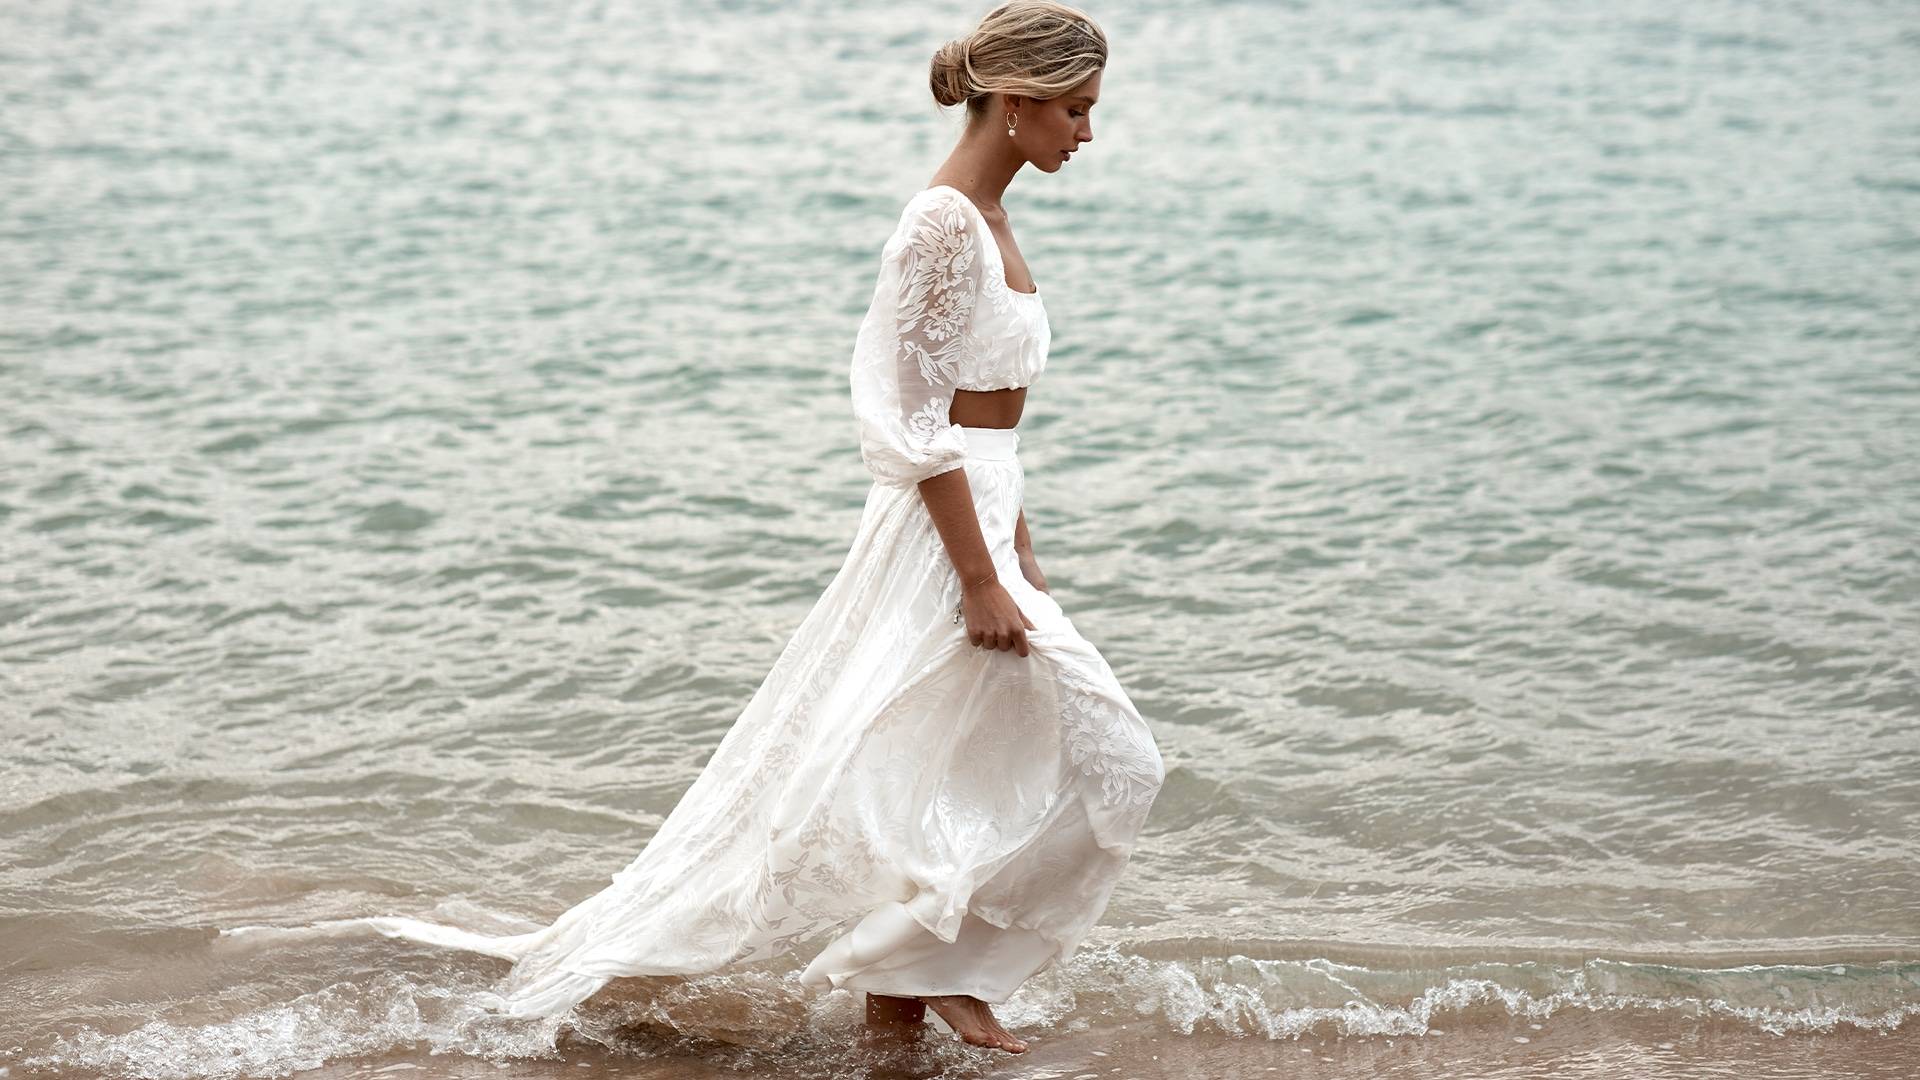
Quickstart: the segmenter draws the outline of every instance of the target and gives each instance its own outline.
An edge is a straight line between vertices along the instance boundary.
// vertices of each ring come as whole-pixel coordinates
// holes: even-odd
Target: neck
[[[934,183],[955,187],[968,195],[983,211],[1000,213],[1002,198],[1013,177],[1026,162],[1000,127],[985,118],[972,120],[957,146],[936,172]]]

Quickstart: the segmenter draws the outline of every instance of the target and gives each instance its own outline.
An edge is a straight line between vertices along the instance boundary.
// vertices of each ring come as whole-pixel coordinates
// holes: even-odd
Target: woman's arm
[[[1014,544],[1023,576],[1037,589],[1043,592],[1050,592],[1047,582],[1036,562],[1022,506],[1017,522],[1014,539]]]
[[[949,557],[961,579],[963,589],[971,589],[984,578],[993,575],[994,566],[975,512],[969,484],[964,469],[956,469],[922,480],[918,486],[933,521],[941,536]]]
[[[982,245],[997,242],[975,229],[973,210],[959,191],[942,187],[916,195],[883,252],[881,275],[857,340],[850,369],[851,400],[858,423],[862,456],[877,483],[918,489],[961,581],[961,609],[972,645],[1029,653],[1025,630],[1034,627],[999,581],[979,523],[965,469],[967,445],[962,426],[952,422],[951,404],[970,354],[966,331],[986,280]]]
[[[965,468],[940,473],[919,482],[917,486],[962,583],[962,609],[972,644],[997,650],[1012,649],[1025,658],[1030,652],[1025,630],[1035,627],[1000,583],[976,515]]]

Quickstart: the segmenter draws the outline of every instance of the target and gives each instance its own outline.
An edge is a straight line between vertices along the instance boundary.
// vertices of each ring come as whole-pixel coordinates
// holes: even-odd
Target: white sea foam
[[[1283,1040],[1314,1037],[1425,1036],[1484,1022],[1524,1021],[1550,1028],[1555,1017],[1572,1012],[1611,1012],[1717,1020],[1775,1033],[1829,1033],[1843,1027],[1892,1032],[1920,1012],[1920,965],[1755,965],[1710,969],[1595,961],[1573,969],[1534,964],[1476,965],[1470,971],[1507,969],[1506,980],[1465,972],[1379,971],[1326,960],[1279,961],[1233,956],[1188,961],[1148,959],[1114,946],[1086,947],[1067,966],[1038,976],[997,1012],[1013,1030],[1081,1030],[1149,1021],[1173,1036],[1209,1032]],[[770,1028],[767,1046],[777,1061],[787,1037],[817,1059],[816,1035],[858,1022],[851,994],[812,995],[797,984],[797,973],[740,972],[687,980],[666,993],[669,1004],[625,1002],[614,1021],[590,1013],[533,1022],[491,1016],[481,1004],[487,991],[476,981],[449,986],[417,975],[383,973],[362,984],[342,983],[219,1023],[195,1026],[156,1020],[123,1035],[85,1030],[22,1064],[159,1080],[279,1076],[338,1060],[416,1047],[500,1061],[554,1058],[560,1029],[568,1025],[590,1040],[618,1046],[620,1022],[642,1017],[693,1036],[758,1022]]]
[[[158,1019],[124,1034],[111,1035],[89,1030],[59,1040],[51,1051],[24,1060],[26,1066],[88,1070],[104,1075],[167,1080],[281,1076],[340,1060],[424,1044],[436,1053],[456,1053],[496,1060],[557,1057],[554,1038],[563,1021],[499,1023],[458,991],[449,991],[401,974],[381,974],[363,985],[339,983],[280,1005],[249,1011],[221,1023],[185,1026]]]

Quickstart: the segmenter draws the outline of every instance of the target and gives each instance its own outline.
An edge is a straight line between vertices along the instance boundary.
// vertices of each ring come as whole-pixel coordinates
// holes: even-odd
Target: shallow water
[[[1898,4],[1099,5],[1115,50],[1089,146],[1057,175],[1023,172],[1006,201],[1054,324],[1054,354],[1021,423],[1031,531],[1055,596],[1106,655],[1154,728],[1171,773],[1132,868],[1089,947],[1000,1010],[1012,1030],[1065,1047],[1187,1046],[1333,1047],[1331,1070],[1380,1071],[1388,1038],[1452,1069],[1433,1031],[1553,1040],[1570,1075],[1623,1047],[1718,1046],[1647,1070],[1705,1076],[1728,1054],[1774,1060],[1911,1043],[1920,994],[1920,229],[1920,22]],[[273,1076],[330,1062],[542,1060],[560,1032],[491,1025],[463,999],[504,965],[372,940],[226,948],[217,929],[385,913],[545,922],[625,865],[675,803],[843,557],[867,489],[845,396],[845,363],[886,231],[956,134],[924,97],[924,58],[980,12],[862,4],[397,6],[89,2],[0,13],[0,733],[0,1067],[15,1073]],[[725,1063],[724,1045],[760,1046],[767,1068],[869,1068],[834,1051],[858,1001],[801,994],[786,968],[632,986],[579,1020],[630,1062]]]

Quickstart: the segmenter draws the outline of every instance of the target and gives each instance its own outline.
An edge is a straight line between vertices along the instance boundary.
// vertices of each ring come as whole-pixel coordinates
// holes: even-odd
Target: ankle
[[[926,1003],[916,998],[900,997],[867,993],[865,1003],[866,1019],[871,1023],[913,1023],[925,1020]]]

